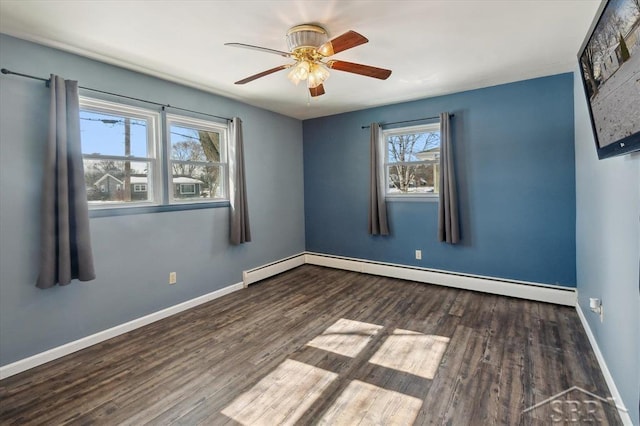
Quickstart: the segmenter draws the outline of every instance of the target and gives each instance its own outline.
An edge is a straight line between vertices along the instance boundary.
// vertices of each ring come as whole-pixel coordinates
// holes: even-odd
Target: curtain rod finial
[[[3,67],[0,71],[3,74],[8,74],[11,72],[8,69],[4,68]]]

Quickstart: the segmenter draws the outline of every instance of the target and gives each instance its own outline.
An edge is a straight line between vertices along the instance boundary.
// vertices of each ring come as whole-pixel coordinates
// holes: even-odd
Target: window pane
[[[173,176],[172,183],[174,199],[179,200],[212,199],[217,199],[224,198],[224,189],[223,168],[220,166],[199,166],[191,164],[177,163],[172,163]]]
[[[391,165],[387,167],[388,177],[388,194],[397,194],[420,193],[431,194],[439,192],[439,163],[434,162],[429,164],[409,165]]]
[[[116,161],[106,160],[90,160],[84,159],[85,182],[87,191],[87,198],[91,204],[108,204],[147,201],[152,199],[149,189],[152,187],[148,177],[151,164],[147,162]]]
[[[186,161],[220,162],[221,137],[220,133],[213,131],[208,131],[176,125],[170,125],[171,154],[171,159]]]
[[[151,157],[147,149],[147,121],[122,115],[115,115],[85,110],[81,110],[80,115],[82,150],[83,154],[95,154],[121,156]]]
[[[440,145],[440,135],[439,131],[433,131],[431,132],[421,132],[398,134],[392,134],[387,137],[388,163],[436,160],[439,159]]]

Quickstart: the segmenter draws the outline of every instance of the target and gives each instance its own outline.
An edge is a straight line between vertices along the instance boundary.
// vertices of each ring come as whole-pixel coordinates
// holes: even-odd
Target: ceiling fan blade
[[[310,94],[312,97],[316,97],[325,94],[324,86],[321,84],[314,88],[309,88]]]
[[[235,84],[240,85],[245,84],[252,81],[276,72],[282,70],[286,69],[290,67],[290,65],[282,65],[262,72],[248,77],[239,81],[235,82]]]
[[[355,31],[349,31],[325,43],[316,50],[324,56],[327,57],[332,55],[357,46],[368,42],[368,39]]]
[[[348,72],[361,75],[375,78],[385,80],[391,75],[392,71],[387,69],[384,69],[366,65],[349,62],[345,61],[336,60],[332,60],[327,63],[328,67],[332,69]]]
[[[240,43],[226,43],[223,45],[227,46],[244,48],[254,50],[270,53],[276,54],[285,57],[290,57],[290,53],[273,49],[257,46]]]

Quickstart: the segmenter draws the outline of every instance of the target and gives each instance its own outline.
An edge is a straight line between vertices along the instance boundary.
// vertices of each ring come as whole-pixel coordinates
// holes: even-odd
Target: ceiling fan
[[[296,85],[301,81],[306,80],[311,97],[321,96],[325,93],[323,83],[329,76],[329,68],[384,80],[391,76],[391,70],[355,63],[327,58],[335,54],[368,42],[367,38],[354,31],[349,31],[330,40],[325,29],[317,25],[311,24],[306,24],[293,27],[287,31],[286,38],[289,52],[240,43],[224,43],[228,46],[251,49],[274,54],[293,59],[295,62],[279,66],[256,74],[235,82],[237,85],[245,84],[257,79],[282,70],[291,69],[287,77]]]

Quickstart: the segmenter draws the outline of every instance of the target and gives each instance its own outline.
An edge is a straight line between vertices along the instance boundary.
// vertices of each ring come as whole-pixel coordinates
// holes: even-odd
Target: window
[[[390,198],[402,196],[419,197],[428,197],[439,193],[440,132],[440,123],[433,124],[384,130],[382,140],[385,155],[384,168],[386,196]]]
[[[173,190],[171,194],[171,202],[178,202],[202,200],[206,201],[227,199],[227,181],[226,125],[221,125],[206,121],[171,115],[167,115],[169,148],[169,163]]]
[[[227,181],[227,125],[170,114],[166,115],[166,135],[160,135],[161,117],[159,113],[148,110],[105,101],[81,97],[80,102],[81,141],[88,201],[91,208],[104,208],[196,203],[228,200]]]
[[[158,141],[159,115],[150,111],[104,101],[81,98],[80,105],[80,116],[81,138],[86,188],[89,204],[93,207],[102,207],[130,205],[138,203],[159,203],[161,189]],[[138,191],[141,187],[140,182],[144,182],[145,191]]]
[[[196,194],[196,184],[179,184],[179,188],[180,194]]]

